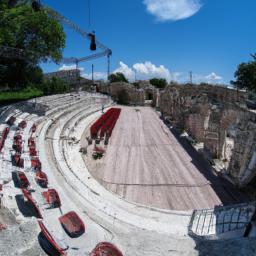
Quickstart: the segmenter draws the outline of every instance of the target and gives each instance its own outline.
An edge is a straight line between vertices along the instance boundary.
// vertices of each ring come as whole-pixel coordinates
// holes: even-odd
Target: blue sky
[[[63,1],[41,0],[45,4],[52,7],[87,31],[95,30],[98,39],[112,49],[111,72],[123,71],[129,79],[133,80],[136,72],[138,79],[146,79],[155,76],[185,82],[189,80],[189,71],[193,71],[193,77],[196,82],[206,81],[220,83],[229,83],[239,63],[250,60],[250,53],[256,53],[256,31],[255,20],[256,0],[250,0],[91,0],[91,26],[89,25],[88,10],[88,0]],[[66,27],[67,39],[64,56],[84,57],[90,54],[88,41]],[[92,63],[95,67],[96,77],[101,78],[106,76],[107,66],[106,57],[91,62],[81,63],[80,66],[85,77],[90,76]],[[57,70],[62,67],[50,63],[41,65],[46,73]]]

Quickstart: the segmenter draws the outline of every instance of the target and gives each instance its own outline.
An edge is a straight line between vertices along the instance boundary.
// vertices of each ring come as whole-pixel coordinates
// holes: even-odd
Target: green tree
[[[236,88],[243,89],[247,89],[250,91],[255,91],[256,93],[256,55],[252,55],[253,59],[253,61],[250,61],[246,63],[241,63],[238,67],[237,72],[236,70],[235,75],[236,81],[231,81],[231,85],[232,83]]]
[[[38,82],[39,76],[43,77],[39,67],[38,64],[50,60],[57,62],[62,58],[62,52],[65,45],[65,35],[62,27],[58,21],[49,15],[47,11],[43,9],[39,12],[35,12],[30,5],[24,1],[19,2],[14,8],[8,8],[7,1],[1,1],[0,6],[0,45],[18,48],[25,50],[25,58],[21,59],[9,59],[0,56],[0,64],[8,67],[6,72],[0,78],[0,83],[5,84],[9,84],[9,87],[13,87],[17,88],[24,87],[29,82],[33,83]]]
[[[150,83],[157,88],[162,89],[163,89],[167,86],[167,82],[166,79],[156,78],[154,78],[150,80]]]
[[[69,86],[66,82],[61,79],[57,77],[53,77],[49,80],[45,80],[43,84],[39,86],[39,89],[41,89],[45,95],[49,95],[54,94],[64,93],[69,91]]]
[[[124,74],[120,72],[116,72],[118,73],[112,73],[109,77],[109,79],[110,83],[117,82],[124,82],[128,83],[128,81]]]

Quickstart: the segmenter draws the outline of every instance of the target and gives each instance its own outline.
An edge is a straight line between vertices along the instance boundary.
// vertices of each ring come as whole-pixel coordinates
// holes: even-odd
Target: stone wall
[[[233,134],[234,144],[231,158],[230,163],[228,167],[228,174],[232,177],[237,181],[238,185],[243,186],[247,184],[255,177],[256,173],[256,115],[253,113],[241,112],[237,121],[232,128],[233,130]]]
[[[128,96],[128,100],[130,105],[144,105],[146,100],[148,96],[152,97],[152,105],[156,107],[157,100],[158,90],[153,87],[153,86],[149,84],[145,85],[144,83],[143,88],[137,88],[131,84],[122,82],[114,82],[116,83],[98,85],[98,90],[99,92],[108,94],[112,96],[114,100],[118,100],[118,94],[124,90],[127,92]]]
[[[243,92],[216,86],[201,85],[199,86],[170,86],[165,91],[160,94],[159,103],[161,112],[170,119],[174,127],[187,131],[189,135],[195,139],[195,141],[204,143],[204,151],[213,158],[218,159],[222,162],[223,166],[222,172],[230,178],[233,182],[239,186],[244,186],[250,182],[256,175],[256,114],[248,110],[245,105],[245,101],[247,98],[247,94]]]

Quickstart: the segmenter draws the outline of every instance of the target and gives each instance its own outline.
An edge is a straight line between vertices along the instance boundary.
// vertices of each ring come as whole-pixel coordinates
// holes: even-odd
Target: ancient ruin
[[[159,104],[160,110],[173,126],[187,132],[195,141],[195,143],[203,143],[203,147],[204,153],[208,154],[210,159],[218,159],[218,170],[226,177],[239,187],[245,186],[256,176],[256,146],[255,142],[256,138],[256,112],[247,108],[245,102],[247,98],[246,93],[232,89],[215,86],[204,85],[206,86],[178,86],[168,87],[165,92],[161,92]]]
[[[80,1],[60,1],[52,4],[45,0],[2,0],[0,7],[0,256],[216,256],[256,256],[256,53],[251,53],[251,61],[241,63],[235,72],[234,68],[253,47],[252,19],[256,5],[253,1],[241,5],[222,2],[221,8],[213,1],[209,4],[202,0]],[[190,23],[186,20],[201,10],[205,10]],[[156,20],[147,20],[151,14]],[[219,11],[210,12],[208,7]],[[107,44],[101,42],[101,35]],[[79,24],[86,27],[86,32]]]

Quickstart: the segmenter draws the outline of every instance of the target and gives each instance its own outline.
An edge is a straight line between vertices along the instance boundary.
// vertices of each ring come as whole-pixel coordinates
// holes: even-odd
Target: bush
[[[27,100],[33,98],[39,97],[44,95],[59,94],[69,92],[69,85],[65,82],[58,78],[54,77],[50,80],[35,84],[29,83],[26,88],[18,90],[10,90],[2,92],[0,92],[0,103],[4,104],[13,103],[18,101]]]
[[[256,55],[252,55],[253,59],[253,61],[250,61],[246,63],[241,63],[238,67],[236,73],[235,71],[235,76],[236,80],[231,82],[236,88],[241,89],[247,89],[247,90],[256,92]]]
[[[128,81],[124,74],[120,72],[116,72],[118,73],[114,73],[109,76],[109,79],[110,83],[117,82],[124,82],[128,83]]]
[[[163,89],[167,86],[167,82],[166,79],[165,79],[154,78],[150,80],[150,83],[157,88],[162,89]]]
[[[54,77],[49,80],[45,81],[42,85],[42,90],[45,95],[57,94],[64,93],[68,92],[69,90],[69,85],[61,79],[56,77]]]

